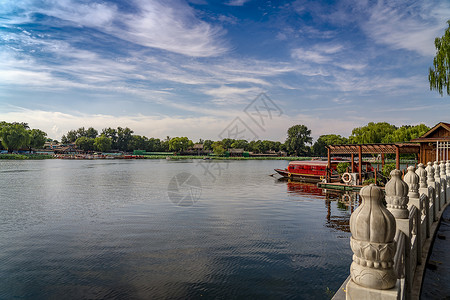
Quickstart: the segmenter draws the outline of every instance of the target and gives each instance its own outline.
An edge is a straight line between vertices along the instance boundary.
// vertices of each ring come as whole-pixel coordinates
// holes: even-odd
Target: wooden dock
[[[331,189],[343,191],[358,191],[364,186],[360,185],[349,185],[337,182],[333,183],[324,183],[321,182],[317,183],[318,188]]]

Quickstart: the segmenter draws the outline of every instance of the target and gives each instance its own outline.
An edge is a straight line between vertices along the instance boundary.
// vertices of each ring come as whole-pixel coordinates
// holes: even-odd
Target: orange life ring
[[[292,175],[289,171],[288,173],[288,177],[291,177]]]

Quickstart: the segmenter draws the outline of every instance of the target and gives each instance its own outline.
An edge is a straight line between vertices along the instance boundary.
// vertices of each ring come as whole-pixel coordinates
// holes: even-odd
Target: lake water
[[[0,299],[20,298],[25,299],[147,299],[152,298],[175,299],[209,298],[222,299],[328,299],[339,287],[348,275],[352,254],[349,244],[348,224],[350,209],[336,200],[340,195],[327,195],[313,185],[280,181],[268,175],[275,173],[272,169],[287,166],[287,161],[251,161],[153,160],[64,160],[16,161],[0,160]]]

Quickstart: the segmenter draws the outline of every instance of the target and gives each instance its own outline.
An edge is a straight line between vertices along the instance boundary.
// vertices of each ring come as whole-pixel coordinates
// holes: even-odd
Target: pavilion
[[[355,165],[354,163],[355,155],[358,155],[358,161],[361,162],[363,154],[381,154],[381,162],[383,167],[385,163],[385,154],[396,154],[396,169],[400,169],[400,154],[416,154],[420,155],[420,148],[419,144],[409,143],[389,143],[385,144],[351,144],[333,145],[329,145],[326,147],[328,151],[328,169],[331,169],[331,155],[351,155],[351,168],[352,172],[355,172]],[[362,177],[362,164],[358,163],[359,180],[361,183]]]

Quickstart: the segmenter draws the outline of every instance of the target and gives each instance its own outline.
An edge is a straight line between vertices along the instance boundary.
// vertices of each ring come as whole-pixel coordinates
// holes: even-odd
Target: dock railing
[[[450,161],[432,164],[430,161],[425,169],[423,164],[419,164],[417,169],[411,165],[402,180],[400,170],[392,170],[390,181],[386,184],[384,196],[381,189],[374,185],[364,187],[360,192],[362,203],[352,214],[350,220],[350,228],[352,235],[350,243],[353,254],[353,261],[350,267],[350,275],[333,297],[335,299],[419,299],[426,261],[443,212],[450,201]],[[383,196],[387,204],[383,204]]]

